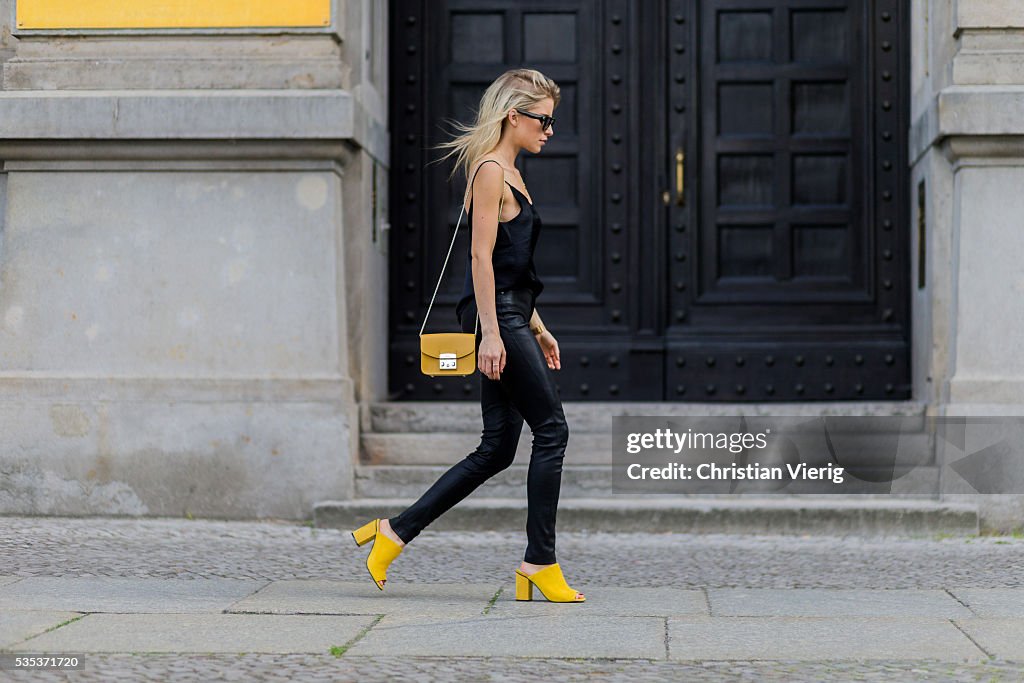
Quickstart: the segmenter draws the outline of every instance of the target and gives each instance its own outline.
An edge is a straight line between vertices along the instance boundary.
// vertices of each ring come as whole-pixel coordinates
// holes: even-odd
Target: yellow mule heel
[[[380,532],[380,521],[379,517],[352,532],[352,536],[358,546],[362,546],[371,540],[375,541],[366,561],[366,566],[378,589],[383,590],[386,580],[386,570],[391,563],[402,551],[403,547]]]
[[[529,601],[533,599],[533,587],[536,586],[548,601],[563,603],[580,603],[585,602],[585,597],[576,598],[580,593],[567,585],[559,564],[557,563],[528,575],[516,568],[516,601]]]
[[[358,546],[363,546],[375,537],[379,528],[379,519],[375,519],[356,530],[351,532],[352,537]]]

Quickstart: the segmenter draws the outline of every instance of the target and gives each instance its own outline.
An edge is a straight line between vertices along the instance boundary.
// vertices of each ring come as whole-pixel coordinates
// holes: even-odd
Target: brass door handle
[[[685,154],[681,148],[677,150],[675,157],[676,163],[676,204],[679,206],[685,206],[685,191],[684,166]]]

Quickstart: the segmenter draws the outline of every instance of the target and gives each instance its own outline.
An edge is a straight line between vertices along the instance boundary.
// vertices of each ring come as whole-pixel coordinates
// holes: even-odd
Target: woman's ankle
[[[381,528],[384,534],[391,540],[397,543],[404,548],[405,544],[392,528],[388,519],[381,519]]]

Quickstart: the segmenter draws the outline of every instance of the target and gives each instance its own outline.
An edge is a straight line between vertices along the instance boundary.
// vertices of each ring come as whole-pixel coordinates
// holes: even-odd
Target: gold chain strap
[[[424,319],[419,335],[422,337],[424,329],[438,291],[446,267],[457,237],[457,233],[461,223],[462,216],[465,212],[466,208],[466,203],[464,201],[452,240],[438,279],[436,286],[426,313]],[[499,212],[497,218],[500,224],[500,216],[503,205],[504,191],[504,167],[503,174],[502,190],[499,203]],[[479,310],[477,313],[474,328],[474,336],[478,330],[479,317]],[[472,187],[472,180],[469,186]],[[475,172],[473,178],[475,181]],[[480,167],[477,170],[478,173]]]

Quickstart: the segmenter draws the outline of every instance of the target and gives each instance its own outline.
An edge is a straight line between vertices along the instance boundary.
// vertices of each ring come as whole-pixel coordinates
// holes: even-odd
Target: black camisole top
[[[512,220],[498,223],[498,231],[492,255],[496,292],[517,288],[526,288],[532,290],[535,300],[545,286],[537,276],[533,258],[535,248],[541,229],[541,219],[533,206],[517,188],[505,180],[519,201],[521,211]],[[456,308],[456,317],[461,320],[463,312],[471,303],[475,306],[475,293],[472,272],[472,200],[467,211],[470,238],[466,261],[466,271],[462,293]]]

